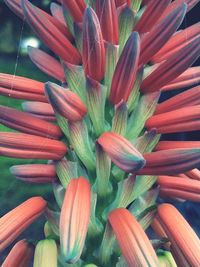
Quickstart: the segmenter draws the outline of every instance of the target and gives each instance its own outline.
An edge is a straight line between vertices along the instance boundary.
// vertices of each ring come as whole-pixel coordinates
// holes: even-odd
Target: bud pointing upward
[[[84,15],[83,26],[83,64],[86,77],[88,75],[95,80],[100,81],[103,79],[105,70],[105,52],[104,43],[100,26],[98,18],[92,8],[87,8]]]

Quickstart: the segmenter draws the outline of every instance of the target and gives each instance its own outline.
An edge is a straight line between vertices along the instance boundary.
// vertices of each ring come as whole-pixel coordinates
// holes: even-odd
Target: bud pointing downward
[[[120,208],[113,211],[109,214],[109,221],[112,227],[115,234],[120,247],[122,251],[123,255],[127,262],[129,267],[138,267],[145,266],[158,267],[159,265],[157,257],[155,252],[148,238],[140,225],[127,209]]]
[[[60,235],[61,251],[65,262],[71,263],[75,263],[80,258],[84,245],[90,218],[90,201],[91,195],[89,182],[85,178],[81,177],[80,178],[71,180],[66,190],[64,200],[61,211],[60,220]]]
[[[25,267],[29,266],[31,260],[33,255],[33,247],[24,240],[20,240],[20,241],[16,243],[6,258],[4,262],[1,266],[2,267]]]
[[[0,219],[0,252],[4,249],[11,243],[34,221],[43,213],[46,207],[46,202],[43,198],[39,197],[32,197],[6,214],[2,217]]]
[[[68,89],[62,88],[62,87],[50,82],[49,82],[45,84],[45,92],[47,96],[49,101],[55,110],[59,113],[64,117],[70,121],[79,121],[83,118],[87,111],[87,109],[79,97],[73,92]]]
[[[103,149],[117,166],[126,172],[133,172],[140,169],[145,165],[145,161],[141,154],[139,153],[129,141],[120,135],[112,132],[106,132],[101,135],[97,141],[101,145]]]

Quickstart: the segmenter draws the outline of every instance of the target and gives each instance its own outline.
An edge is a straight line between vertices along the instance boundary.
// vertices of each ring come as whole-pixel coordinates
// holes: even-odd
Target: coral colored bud
[[[70,35],[68,31],[66,32],[65,27],[63,30],[63,25],[57,20],[40,9],[33,5],[27,0],[22,0],[22,8],[26,19],[33,29],[41,39],[53,52],[59,56],[64,60],[69,62],[73,64],[79,64],[81,61],[81,57],[79,53],[75,47],[71,43],[67,38],[68,36],[70,39]],[[48,27],[45,26],[48,24]]]
[[[43,213],[46,207],[46,202],[43,198],[39,197],[32,197],[6,214],[0,218],[0,252],[4,249],[16,239],[25,229]]]
[[[23,99],[34,100],[43,102],[47,102],[47,100],[44,94],[44,83],[40,82],[27,78],[19,76],[12,75],[10,74],[0,73],[0,95],[10,96],[8,97]]]
[[[146,154],[143,155],[145,160],[146,160],[146,164],[144,168],[138,171],[138,174],[145,175],[173,175],[185,172],[194,168],[198,167],[200,163],[200,148],[196,147],[197,148],[185,148],[171,149],[158,151]]]
[[[56,173],[55,166],[52,164],[28,164],[26,165],[20,165],[12,166],[10,169],[10,171],[16,178],[25,182],[32,183],[50,183],[56,180]]]
[[[189,178],[185,178],[170,176],[159,176],[157,180],[157,182],[160,187],[160,195],[166,197],[179,198],[192,201],[200,202],[200,181],[188,179]]]
[[[161,0],[163,1],[158,0],[148,1],[146,8],[141,17],[137,23],[134,29],[134,30],[139,32],[142,33],[149,32],[151,29],[156,23],[169,4],[170,4],[171,0]]]
[[[53,106],[54,110],[67,119],[67,120],[72,121],[79,121],[83,118],[87,111],[87,109],[80,98],[73,92],[68,89],[63,88],[53,83],[49,82],[45,84],[45,92],[48,98],[50,104]]]
[[[158,212],[157,217],[161,225],[164,229],[171,244],[172,253],[175,259],[178,266],[200,266],[200,241],[196,234],[184,218],[179,212],[176,208],[169,204],[163,204],[158,207]]]
[[[83,50],[82,48],[83,64],[86,77],[87,75],[91,78],[95,80],[100,81],[103,79],[105,71],[105,51],[103,38],[100,25],[98,18],[96,14],[93,10],[92,8],[87,8],[84,14],[83,27]]]
[[[10,252],[1,266],[2,267],[25,267],[29,266],[30,263],[33,256],[33,247],[24,240],[21,240],[17,242],[11,250]]]
[[[139,36],[137,32],[133,32],[130,36],[126,43],[121,55],[119,59],[114,72],[112,81],[110,94],[109,99],[112,104],[117,104],[122,100],[127,101],[133,87],[136,76],[137,68],[138,68],[138,64],[140,49],[140,40]]]
[[[62,135],[62,133],[59,127],[58,126],[41,119],[35,117],[25,112],[19,111],[15,109],[9,107],[3,106],[0,105],[0,123],[6,126],[19,131],[22,132],[39,136],[51,138],[55,139],[59,139]]]
[[[83,18],[84,11],[86,7],[86,5],[84,1],[85,0],[62,0],[62,4],[63,2],[64,6],[66,6],[73,18],[75,22],[82,22]]]
[[[193,88],[192,88],[174,96],[167,100],[157,105],[156,109],[155,114],[158,114],[167,112],[181,108],[186,107],[190,108],[190,106],[200,105],[200,86],[198,86]]]
[[[195,169],[189,171],[185,173],[190,179],[192,179],[200,181],[200,170],[199,170],[195,168]]]
[[[83,249],[88,228],[90,217],[90,213],[91,191],[89,182],[85,178],[81,177],[77,179],[72,179],[69,183],[66,191],[63,204],[61,209],[60,222],[60,239],[62,255],[66,263],[74,263],[79,260]]]
[[[145,165],[145,161],[141,154],[139,153],[129,141],[120,135],[113,132],[105,132],[98,138],[97,142],[101,145],[103,149],[117,166],[126,172],[133,172],[140,169]]]
[[[103,37],[106,41],[117,45],[118,43],[118,19],[116,6],[114,0],[107,0],[101,1],[103,0],[97,0],[96,3],[96,12],[100,23],[103,36]]]
[[[34,258],[34,262],[33,267],[57,267],[57,248],[56,243],[54,240],[50,239],[45,239],[47,240],[42,240],[38,242],[35,251]]]
[[[200,141],[161,141],[156,145],[155,150],[160,150],[177,149],[183,148],[187,149],[190,149],[195,148],[193,149],[200,147]]]
[[[190,87],[196,85],[200,83],[200,67],[192,67],[190,68],[189,68],[175,79],[168,83],[168,84],[161,88],[162,91],[174,90],[179,89]]]
[[[63,142],[46,138],[41,137],[33,135],[25,134],[10,132],[1,132],[0,135],[0,155],[11,157],[20,158],[44,159],[60,159],[65,155],[67,151],[67,147],[66,146]]]
[[[119,208],[112,211],[109,215],[109,221],[115,234],[117,240],[122,251],[122,253],[129,267],[133,266],[138,267],[145,266],[158,267],[159,265],[157,257],[155,252],[148,238],[140,225],[132,215],[129,211],[123,208]]]
[[[63,68],[59,61],[57,60],[53,57],[48,54],[37,48],[31,47],[29,45],[28,50],[28,52],[29,56],[34,64],[42,71],[48,75],[62,82],[66,81],[65,80],[65,76]]]
[[[193,106],[185,107],[167,112],[152,116],[152,117],[147,120],[145,125],[147,129],[149,129],[156,128],[158,133],[169,133],[182,132],[189,131],[200,130],[200,105],[195,105],[197,106]],[[189,102],[189,98],[188,96],[188,100]]]
[[[56,119],[54,111],[52,107],[49,103],[45,103],[33,101],[27,101],[22,103],[22,107],[25,112],[29,113],[34,116],[40,118],[44,120],[51,121],[55,121]]]

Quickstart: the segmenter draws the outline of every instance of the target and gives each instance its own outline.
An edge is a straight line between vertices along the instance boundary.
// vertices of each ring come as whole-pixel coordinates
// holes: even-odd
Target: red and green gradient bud
[[[145,165],[145,161],[142,155],[135,148],[130,141],[120,135],[113,132],[104,132],[98,139],[97,141],[99,144],[108,155],[113,162],[120,168],[126,172],[132,172],[136,171],[140,169]]]
[[[89,182],[83,177],[80,177],[76,179],[71,179],[66,190],[63,204],[61,209],[60,222],[60,238],[61,250],[64,261],[68,263],[74,263],[78,261],[82,253],[89,224],[90,216],[91,191]]]

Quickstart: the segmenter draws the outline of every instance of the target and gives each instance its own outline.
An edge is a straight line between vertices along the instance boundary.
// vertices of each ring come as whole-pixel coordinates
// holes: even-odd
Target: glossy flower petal
[[[82,54],[83,58],[83,65],[86,77],[87,75],[91,78],[95,80],[100,81],[103,79],[105,71],[105,51],[103,38],[100,25],[98,18],[96,14],[93,10],[92,8],[87,8],[84,14],[83,27],[83,50]]]
[[[43,213],[46,207],[46,202],[43,198],[39,197],[32,197],[6,214],[0,218],[0,252],[4,249],[10,244],[34,221]]]
[[[28,164],[24,165],[19,165],[13,166],[10,168],[10,172],[18,179],[29,183],[50,183],[56,180],[56,174],[55,165],[51,164]]]
[[[53,106],[54,110],[70,121],[77,121],[82,120],[82,119],[87,112],[87,109],[79,97],[73,92],[68,89],[62,88],[62,87],[50,82],[49,82],[45,84],[45,92],[48,98],[50,104]]]
[[[63,142],[46,138],[33,135],[25,134],[10,132],[1,132],[0,135],[0,155],[11,157],[20,158],[43,159],[60,159],[65,155],[67,151],[67,147],[66,146]]]
[[[0,73],[0,95],[10,96],[8,97],[23,99],[34,100],[43,102],[47,102],[47,100],[44,94],[44,83],[40,82],[27,78],[19,76],[12,75],[10,74]]]
[[[5,260],[1,266],[2,267],[27,267],[30,263],[33,256],[33,246],[27,243],[26,240],[21,240],[17,242],[11,250]]]
[[[90,215],[90,201],[91,195],[89,182],[85,178],[81,177],[77,179],[72,179],[69,183],[66,191],[63,204],[61,209],[60,222],[60,235],[61,249],[65,262],[71,263],[75,263],[80,257],[83,249],[84,244],[89,223]]]
[[[103,0],[97,0],[96,3],[96,12],[100,23],[103,36],[104,39],[109,42],[113,44],[118,44],[118,19],[116,6],[114,0],[107,0],[101,1]]]
[[[138,68],[138,64],[140,49],[140,40],[139,36],[137,32],[133,32],[128,39],[120,57],[117,64],[114,72],[112,81],[110,94],[109,99],[112,104],[117,104],[122,100],[127,101],[133,87],[136,76],[137,68]]]
[[[0,123],[6,126],[19,131],[22,132],[39,136],[51,138],[55,139],[59,139],[62,135],[62,133],[59,127],[53,124],[41,119],[35,117],[25,112],[19,111],[15,109],[9,107],[3,106],[0,105]]]
[[[200,266],[200,257],[199,259],[200,251],[200,241],[196,234],[184,218],[179,212],[176,208],[169,204],[163,204],[158,207],[158,212],[157,216],[159,221],[164,229],[171,243],[172,247],[172,252],[179,267],[180,266]],[[179,227],[174,227],[176,225]]]
[[[160,187],[160,195],[166,197],[179,198],[192,201],[200,202],[200,181],[188,179],[189,178],[184,178],[172,176],[159,176],[157,180],[157,182]]]
[[[133,172],[140,169],[145,165],[145,161],[141,154],[137,151],[131,143],[131,142],[126,139],[120,135],[113,132],[105,132],[98,138],[97,142],[101,145],[103,149],[117,166],[126,172]]]
[[[132,267],[133,266],[137,267],[146,266],[156,267],[159,266],[158,260],[155,252],[148,238],[140,225],[132,215],[129,211],[123,208],[119,208],[112,211],[109,215],[109,221],[115,234],[117,240],[122,251],[122,253],[127,262],[128,266]]]

